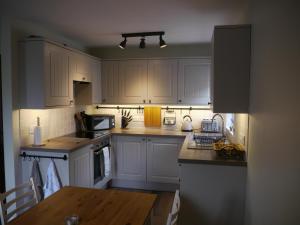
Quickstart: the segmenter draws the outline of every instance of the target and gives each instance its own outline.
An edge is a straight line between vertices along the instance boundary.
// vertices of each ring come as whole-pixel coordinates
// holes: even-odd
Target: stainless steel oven
[[[92,147],[94,152],[93,156],[94,170],[94,185],[98,183],[106,178],[109,178],[111,174],[111,148],[110,137],[106,137],[96,142]]]

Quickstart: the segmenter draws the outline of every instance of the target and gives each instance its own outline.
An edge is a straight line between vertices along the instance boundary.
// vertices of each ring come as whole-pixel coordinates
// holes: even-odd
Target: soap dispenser
[[[41,118],[37,117],[37,126],[34,127],[34,143],[33,145],[37,146],[41,146],[42,144],[42,133],[40,123],[40,119]]]

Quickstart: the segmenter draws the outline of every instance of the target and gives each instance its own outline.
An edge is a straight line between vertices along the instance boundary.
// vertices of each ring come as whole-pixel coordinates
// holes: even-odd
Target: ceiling
[[[24,1],[14,0],[0,0],[4,3],[5,11],[18,18],[41,24],[84,43],[88,46],[108,46],[117,45],[121,40],[120,33],[152,31],[166,31],[165,39],[168,44],[180,44],[203,43],[210,42],[214,25],[231,24],[243,23],[245,20],[248,0],[143,0],[67,0],[28,0]],[[146,40],[149,45],[158,43],[158,37],[150,37]],[[136,45],[140,41],[130,38],[127,43]]]

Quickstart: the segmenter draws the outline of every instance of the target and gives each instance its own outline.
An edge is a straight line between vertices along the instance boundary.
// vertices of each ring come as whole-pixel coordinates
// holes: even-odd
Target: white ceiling
[[[66,35],[82,42],[89,46],[110,46],[118,44],[121,40],[120,33],[152,31],[166,31],[165,39],[168,44],[178,44],[201,43],[210,41],[214,25],[243,23],[246,16],[247,8],[247,0],[84,0],[28,0],[24,1],[16,0],[1,0],[5,5],[6,11],[19,18],[39,23],[43,25],[48,26]],[[157,38],[152,37],[147,39],[147,44],[156,43],[158,42]],[[129,39],[127,44],[137,44],[139,40]]]

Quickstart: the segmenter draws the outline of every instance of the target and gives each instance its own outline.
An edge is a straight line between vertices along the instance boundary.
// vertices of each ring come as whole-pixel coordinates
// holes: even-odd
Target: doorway
[[[4,162],[4,153],[3,136],[3,117],[2,100],[2,77],[1,58],[1,54],[0,56],[0,193],[5,192],[5,179]]]

